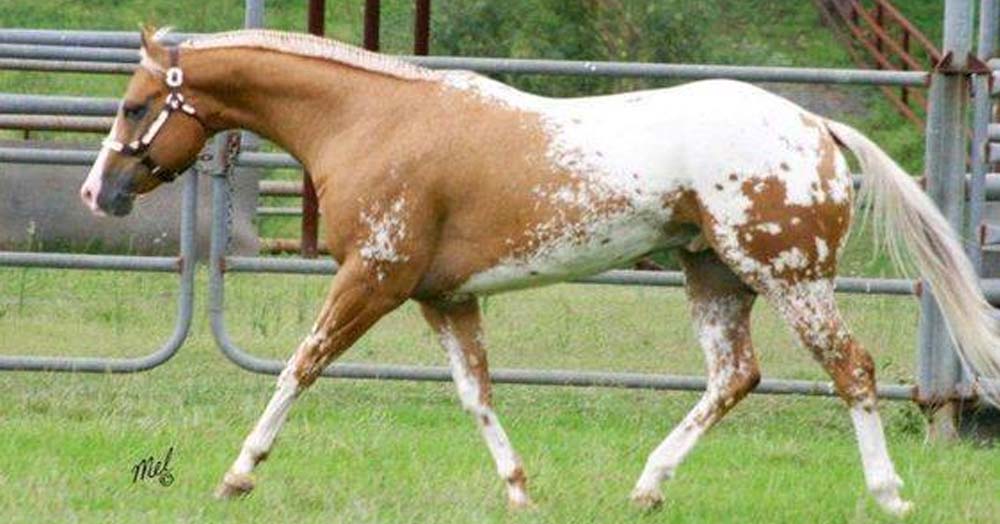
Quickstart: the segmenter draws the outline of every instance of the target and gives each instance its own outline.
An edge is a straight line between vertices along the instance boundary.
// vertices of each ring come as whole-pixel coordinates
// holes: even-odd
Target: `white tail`
[[[884,242],[894,263],[903,270],[914,266],[930,285],[964,366],[976,377],[980,392],[989,402],[1000,407],[1000,386],[996,380],[1000,377],[1000,321],[994,309],[986,300],[978,284],[978,277],[950,225],[932,201],[912,178],[906,173],[880,148],[860,132],[844,124],[826,120],[830,132],[857,157],[865,177],[858,200],[870,211],[877,242]],[[903,247],[913,258],[913,264],[906,263],[902,257]]]

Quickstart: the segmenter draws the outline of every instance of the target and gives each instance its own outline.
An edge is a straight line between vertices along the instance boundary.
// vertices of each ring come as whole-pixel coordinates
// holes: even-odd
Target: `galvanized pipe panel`
[[[183,265],[183,258],[172,257],[96,255],[68,253],[24,252],[10,252],[0,251],[0,267],[32,267],[52,269],[69,269],[115,271],[164,272],[179,272]]]
[[[0,147],[0,163],[14,163],[60,165],[92,165],[96,160],[98,150],[67,150]]]
[[[241,368],[263,374],[278,375],[286,364],[280,361],[260,358],[246,352],[233,343],[226,328],[224,313],[224,285],[225,271],[242,271],[251,270],[332,274],[337,266],[331,261],[292,259],[270,259],[246,257],[226,257],[228,193],[224,176],[215,176],[213,180],[213,218],[210,263],[210,297],[209,310],[212,332],[222,353]],[[495,383],[589,387],[609,387],[700,391],[705,389],[704,377],[553,370],[496,369],[490,372]],[[447,382],[452,380],[450,371],[443,367],[355,364],[338,364],[327,367],[322,376],[343,378]],[[678,272],[611,271],[588,280],[595,283],[662,285],[681,285],[684,277]],[[830,383],[795,380],[764,379],[754,392],[769,394],[795,394],[825,396],[836,395]],[[911,400],[916,394],[914,387],[907,385],[879,385],[877,394],[884,399]]]
[[[140,45],[140,35],[138,31],[109,31],[75,30],[26,29],[5,28],[0,30],[0,44],[23,44],[36,45],[138,49]],[[199,35],[195,33],[170,33],[166,38],[165,43],[175,44]]]
[[[28,45],[16,44],[0,44],[0,57],[7,58],[22,59],[97,62],[128,63],[137,64],[139,60],[139,50],[126,49],[39,45],[32,44]]]
[[[643,63],[551,60],[531,59],[510,59],[436,56],[407,56],[402,58],[433,69],[464,69],[487,73],[507,73],[575,76],[601,76],[676,79],[699,79],[724,78],[754,82],[849,84],[923,87],[928,85],[929,75],[924,72],[911,72],[843,69],[742,66],[688,64]]]
[[[966,66],[971,49],[973,6],[970,0],[947,0],[945,4],[944,34],[942,52],[952,57],[950,66],[955,71],[943,70],[934,73],[930,92],[926,134],[925,163],[927,175],[926,192],[936,203],[955,231],[964,231],[964,180],[966,153],[964,125],[965,119],[966,75],[959,72]],[[924,400],[953,398],[961,373],[961,367],[944,318],[931,292],[921,295],[921,313],[919,329],[918,380],[920,393]],[[942,422],[941,428],[953,428],[953,424],[943,419],[936,419]]]
[[[288,154],[274,153],[266,153],[245,151],[240,153],[235,161],[235,165],[239,167],[281,168],[286,168],[301,169],[301,164]]]
[[[131,75],[137,66],[133,64],[56,60],[42,60],[11,58],[0,58],[0,70],[14,70],[44,72],[64,72]]]
[[[59,255],[47,253],[0,253],[0,265],[25,266],[42,264],[46,267],[85,269],[162,270],[177,271],[180,264],[180,283],[175,324],[172,332],[167,341],[152,353],[144,356],[131,358],[9,356],[0,356],[0,370],[112,373],[130,373],[142,371],[161,365],[175,355],[186,339],[189,332],[193,314],[196,249],[195,233],[197,202],[197,174],[191,173],[184,181],[179,259],[159,257],[117,257],[102,255]]]
[[[110,98],[33,95],[0,93],[0,114],[8,113],[13,114],[28,114],[88,116],[116,116],[119,105],[119,100]]]
[[[239,257],[224,257],[223,267],[225,272],[242,273],[274,273],[334,275],[337,270],[337,265],[332,259],[310,260],[287,258]],[[571,281],[578,283],[614,285],[634,285],[668,287],[675,287],[684,285],[683,273],[676,271],[649,271],[613,270],[596,275],[581,278]],[[836,288],[838,292],[860,294],[915,295],[918,290],[917,282],[905,279],[876,279],[843,277],[836,280]]]
[[[927,72],[807,68],[767,67],[716,65],[579,61],[527,59],[426,56],[400,56],[400,58],[435,69],[465,69],[488,73],[534,74],[552,75],[632,77],[678,79],[728,78],[748,81],[769,82],[846,84],[905,86],[927,86],[930,76]],[[58,38],[65,42],[94,41],[109,41],[106,36],[90,39],[84,35],[77,39],[67,32],[57,35],[17,33],[7,36],[0,30],[0,42],[34,40],[31,45],[0,43],[0,57],[11,58],[48,59],[134,63],[138,63],[138,35],[134,34],[117,42],[134,41],[133,49],[117,49],[110,47],[90,48],[73,45],[38,45],[44,41],[50,42]]]
[[[46,130],[65,131],[107,133],[113,124],[113,119],[105,117],[84,117],[57,115],[18,115],[0,114],[0,129],[33,130]]]
[[[968,229],[965,238],[975,239],[977,231],[982,220],[986,198],[986,179],[989,168],[989,141],[993,140],[994,130],[991,124],[993,100],[990,87],[991,74],[976,74],[971,78],[973,93],[973,134],[970,155],[971,176],[968,193],[969,207]],[[982,61],[992,58],[995,53],[998,28],[1000,24],[1000,7],[996,0],[980,0],[979,19],[979,32],[975,57]],[[982,252],[980,246],[974,241],[967,241],[967,252],[977,272],[982,272]],[[996,134],[1000,135],[999,129]]]

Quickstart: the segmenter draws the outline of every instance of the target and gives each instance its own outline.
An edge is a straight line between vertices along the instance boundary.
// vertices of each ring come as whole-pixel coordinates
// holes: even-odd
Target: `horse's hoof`
[[[527,511],[535,509],[536,506],[532,500],[525,494],[516,497],[512,496],[508,497],[508,509],[512,511]]]
[[[226,473],[223,480],[215,491],[215,498],[222,500],[245,496],[253,490],[254,486],[254,481],[250,474],[242,474]]]
[[[914,508],[913,503],[904,500],[896,496],[894,499],[888,500],[879,500],[879,505],[888,513],[897,518],[903,518],[912,512]]]
[[[657,491],[643,491],[635,490],[631,495],[631,501],[636,507],[644,511],[650,511],[655,510],[662,506],[664,500],[662,494]]]

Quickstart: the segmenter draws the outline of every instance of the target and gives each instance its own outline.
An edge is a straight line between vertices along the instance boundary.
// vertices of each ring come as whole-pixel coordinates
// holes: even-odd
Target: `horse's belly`
[[[570,235],[563,239],[543,244],[531,252],[505,258],[496,265],[472,275],[455,293],[481,295],[548,284],[578,278],[625,265],[634,260],[653,251],[675,245],[680,245],[690,240],[691,234],[666,234],[662,224],[656,224],[639,216],[613,218],[589,226],[586,234]]]

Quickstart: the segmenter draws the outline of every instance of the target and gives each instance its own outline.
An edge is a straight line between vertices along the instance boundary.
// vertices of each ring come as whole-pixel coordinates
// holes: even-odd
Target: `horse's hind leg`
[[[369,273],[358,264],[347,263],[338,272],[311,334],[302,342],[278,378],[276,390],[259,420],[245,440],[237,458],[225,475],[216,492],[217,497],[226,498],[247,493],[253,489],[254,483],[250,474],[259,463],[266,459],[294,401],[302,391],[315,381],[326,366],[345,351],[381,317],[396,307],[402,300],[390,281],[378,283],[373,282]]]
[[[531,502],[526,491],[526,478],[520,460],[491,405],[491,384],[481,328],[481,318],[477,300],[473,298],[463,303],[421,303],[422,311],[429,324],[438,334],[442,345],[448,355],[454,380],[463,407],[473,415],[492,456],[499,474],[506,484],[509,505],[516,508],[530,506]]]
[[[777,280],[769,286],[766,295],[769,300],[793,328],[801,340],[832,378],[837,392],[848,405],[859,445],[867,487],[874,498],[888,512],[898,515],[906,514],[911,508],[911,504],[901,499],[899,492],[902,482],[896,473],[888,453],[882,425],[876,407],[876,385],[873,362],[870,356],[851,335],[844,324],[835,303],[832,278],[789,282]]]
[[[644,507],[657,506],[662,500],[660,485],[663,480],[671,476],[702,434],[718,421],[759,382],[760,374],[751,343],[749,322],[750,314],[756,294],[748,287],[710,250],[695,254],[682,252],[680,257],[687,281],[686,288],[699,340],[705,354],[708,371],[707,389],[701,399],[685,418],[650,455],[632,494],[633,501]]]

